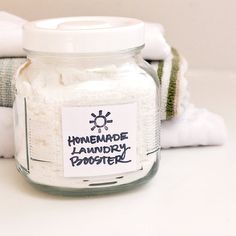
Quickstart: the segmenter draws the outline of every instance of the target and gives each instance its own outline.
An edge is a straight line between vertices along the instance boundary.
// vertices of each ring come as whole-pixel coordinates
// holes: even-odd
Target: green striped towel
[[[26,58],[22,57],[12,57],[10,58],[0,58],[0,106],[3,107],[12,107],[13,105],[13,85],[14,75],[20,65],[24,63],[26,60]]]
[[[186,87],[187,83],[185,79],[184,74],[187,69],[187,66],[185,61],[179,54],[176,49],[172,48],[172,52],[165,60],[157,61],[150,61],[151,64],[157,72],[160,81],[161,87],[161,119],[166,120],[172,118],[181,113],[186,104],[185,104],[188,100],[188,93]],[[13,90],[14,76],[19,66],[25,62],[27,58],[21,57],[15,57],[11,58],[0,58],[0,107],[12,107],[14,98],[13,94]]]
[[[158,78],[161,85],[161,119],[166,120],[170,119],[182,113],[183,109],[188,103],[189,94],[187,90],[187,81],[185,77],[185,73],[187,70],[187,63],[185,59],[181,57],[176,49],[172,48],[171,53],[165,60],[155,61],[150,62],[153,67],[157,72]]]

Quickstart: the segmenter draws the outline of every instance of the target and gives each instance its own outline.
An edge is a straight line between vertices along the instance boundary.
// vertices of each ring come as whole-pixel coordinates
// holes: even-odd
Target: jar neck
[[[41,53],[37,52],[27,51],[27,57],[32,61],[30,62],[48,65],[54,65],[75,66],[78,68],[90,68],[95,67],[108,66],[114,64],[116,65],[128,63],[135,63],[141,59],[141,51],[143,46],[131,49],[112,53],[102,53],[92,54],[93,53],[86,54],[67,54],[45,53]]]

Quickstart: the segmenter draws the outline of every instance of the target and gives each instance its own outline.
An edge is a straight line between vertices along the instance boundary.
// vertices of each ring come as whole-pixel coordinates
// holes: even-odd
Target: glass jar
[[[146,182],[156,173],[158,167],[160,151],[160,94],[159,85],[155,72],[142,58],[140,53],[144,43],[144,29],[143,22],[135,19],[110,17],[75,17],[39,21],[27,23],[24,28],[24,47],[27,53],[27,62],[19,68],[16,78],[14,110],[15,140],[15,155],[18,169],[28,181],[41,190],[62,195],[86,195],[99,194],[122,191]]]

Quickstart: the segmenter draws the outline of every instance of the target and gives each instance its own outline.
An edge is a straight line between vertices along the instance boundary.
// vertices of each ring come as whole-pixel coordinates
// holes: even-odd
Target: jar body
[[[14,107],[14,113],[16,158],[18,170],[32,183],[37,187],[48,192],[73,195],[96,194],[120,191],[145,182],[156,173],[160,152],[160,114],[159,110],[160,102],[159,84],[152,69],[145,63],[137,50],[116,55],[91,56],[54,56],[30,55],[27,63],[19,69],[16,78],[16,89]]]

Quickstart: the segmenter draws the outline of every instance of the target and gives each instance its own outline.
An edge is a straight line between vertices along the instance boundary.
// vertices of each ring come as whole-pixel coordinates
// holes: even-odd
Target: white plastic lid
[[[113,52],[138,47],[144,45],[144,23],[141,21],[136,19],[119,17],[109,17],[96,16],[92,17],[72,17],[49,19],[30,22],[25,24],[23,28],[23,48],[30,51],[50,53],[90,53]]]

